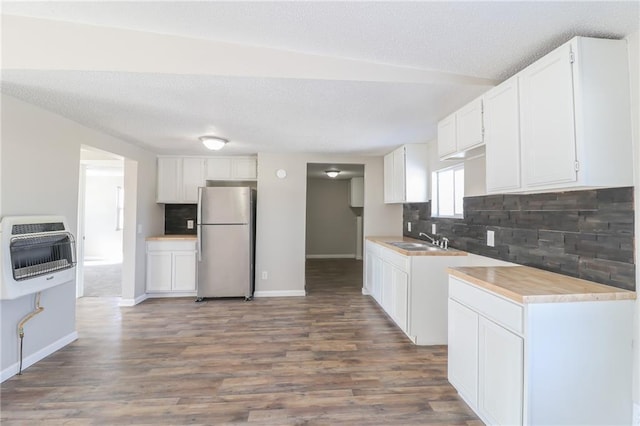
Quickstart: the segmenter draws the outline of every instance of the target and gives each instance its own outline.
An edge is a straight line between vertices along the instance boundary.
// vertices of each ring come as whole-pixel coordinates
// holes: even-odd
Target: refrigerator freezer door
[[[251,260],[250,225],[202,225],[199,230],[200,234],[203,260],[198,263],[198,298],[213,297],[251,297]]]
[[[246,187],[202,187],[199,194],[198,219],[200,224],[248,224],[250,220],[251,190]]]

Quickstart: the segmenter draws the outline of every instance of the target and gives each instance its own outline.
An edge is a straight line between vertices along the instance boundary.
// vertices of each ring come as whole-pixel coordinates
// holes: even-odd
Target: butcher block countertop
[[[620,289],[606,285],[525,266],[505,267],[452,267],[447,269],[450,275],[461,279],[520,303],[544,303],[636,299],[636,292]]]
[[[166,240],[170,241],[181,240],[192,240],[196,241],[197,237],[196,235],[188,235],[184,234],[186,235],[164,235],[149,237],[146,238],[146,241],[161,241]]]
[[[402,242],[415,243],[430,244],[429,242],[408,237],[402,236],[391,237],[387,236],[371,236],[366,238],[366,240],[374,242],[394,251],[406,256],[467,256],[466,252],[451,248],[446,249],[448,250],[439,249],[434,246],[432,250],[406,250],[388,243],[393,242]]]

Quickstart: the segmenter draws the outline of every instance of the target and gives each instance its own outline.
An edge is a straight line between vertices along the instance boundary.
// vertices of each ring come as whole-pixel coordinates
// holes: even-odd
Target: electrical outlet
[[[434,222],[431,226],[431,233],[435,235],[436,233],[437,235],[437,228],[435,223]]]
[[[407,222],[407,231],[410,232],[411,232],[412,228],[411,222]]]
[[[494,247],[495,245],[495,238],[494,231],[491,230],[487,230],[487,246]]]
[[[268,278],[268,272],[266,271],[262,271],[261,276],[262,280],[267,280]]]
[[[193,229],[194,227],[194,220],[187,220],[187,229]]]
[[[137,227],[137,232],[138,234],[142,234],[142,224],[138,224]]]

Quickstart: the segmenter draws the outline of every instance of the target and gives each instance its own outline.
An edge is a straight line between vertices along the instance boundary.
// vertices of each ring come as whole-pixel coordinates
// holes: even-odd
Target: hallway
[[[1,419],[3,424],[61,423],[67,421],[77,424],[255,424],[266,425],[333,424],[375,425],[482,425],[446,380],[446,347],[416,347],[396,328],[370,297],[361,295],[362,262],[351,260],[312,260],[307,262],[308,297],[259,298],[249,302],[241,300],[210,300],[196,304],[192,298],[150,299],[132,308],[119,308],[116,298],[83,298],[78,300],[77,324],[80,339],[2,384]]]

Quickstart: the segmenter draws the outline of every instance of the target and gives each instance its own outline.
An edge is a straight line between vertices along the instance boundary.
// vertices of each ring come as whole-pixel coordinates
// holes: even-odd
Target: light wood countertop
[[[429,244],[429,242],[408,237],[402,236],[391,237],[387,236],[371,236],[366,238],[366,240],[371,241],[406,256],[467,256],[466,252],[451,248],[446,250],[438,249],[434,246],[434,250],[427,250],[423,251],[419,250],[406,250],[388,243],[393,242],[404,242]]]
[[[167,240],[171,241],[180,240],[196,240],[198,236],[194,235],[188,235],[184,234],[186,235],[164,235],[148,237],[147,236],[146,241],[160,241]]]
[[[540,303],[636,299],[636,292],[620,289],[606,285],[525,266],[516,266],[512,267],[452,267],[447,269],[451,275],[508,298],[519,303]]]

